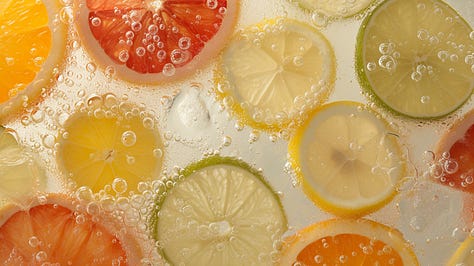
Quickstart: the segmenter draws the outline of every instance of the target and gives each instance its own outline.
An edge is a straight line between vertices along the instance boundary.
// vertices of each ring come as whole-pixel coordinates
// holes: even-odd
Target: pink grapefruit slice
[[[175,80],[192,73],[198,68],[209,62],[212,57],[216,56],[232,33],[238,12],[238,0],[77,0],[78,18],[78,27],[83,39],[84,45],[94,58],[105,65],[114,67],[118,77],[132,82],[147,83],[157,83]]]
[[[32,206],[26,209],[21,209],[14,205],[9,205],[0,211],[0,262],[4,265],[47,265],[59,263],[59,265],[138,265],[141,253],[136,242],[130,237],[119,237],[117,226],[104,219],[92,219],[89,215],[76,211],[74,202],[64,195],[48,195],[46,202],[40,203],[36,201]]]
[[[465,192],[474,193],[474,110],[467,113],[460,119],[454,123],[442,137],[437,145],[435,155],[436,153],[437,163],[433,166],[434,171],[431,171],[433,178],[437,182]]]

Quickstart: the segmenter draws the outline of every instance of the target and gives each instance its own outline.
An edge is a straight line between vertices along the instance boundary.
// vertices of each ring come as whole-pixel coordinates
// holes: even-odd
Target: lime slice
[[[2,201],[13,201],[16,203],[20,203],[25,199],[32,196],[44,187],[46,180],[46,176],[38,164],[33,154],[22,147],[18,144],[13,130],[0,127],[0,205],[2,205]]]
[[[220,67],[216,72],[217,94],[234,112],[243,122],[257,128],[272,131],[278,131],[292,123],[297,123],[304,112],[317,106],[327,99],[331,91],[335,78],[335,60],[332,48],[324,36],[314,28],[301,22],[285,19],[279,19],[264,22],[238,33],[229,44],[222,56]]]
[[[474,251],[474,237],[470,236],[469,235],[466,239],[457,250],[455,253],[446,265],[449,266],[465,266],[474,265],[474,255],[472,251],[473,249]]]
[[[352,102],[336,102],[322,107],[310,116],[306,123],[298,129],[289,144],[289,150],[293,166],[305,192],[312,200],[325,210],[343,216],[358,216],[373,211],[387,203],[395,194],[397,185],[403,176],[404,172],[404,162],[396,134],[390,130],[386,121],[380,119],[377,114],[367,109],[363,105]]]
[[[474,62],[471,54],[474,48],[474,40],[468,38],[473,29],[462,19],[458,13],[444,2],[437,0],[422,0],[416,1],[394,0],[387,0],[375,9],[365,20],[359,32],[356,51],[356,67],[361,84],[369,93],[375,96],[375,100],[385,106],[399,114],[415,118],[435,118],[444,116],[456,110],[470,97],[474,84],[473,66]]]
[[[59,138],[58,163],[67,176],[79,186],[86,186],[97,192],[111,184],[116,192],[121,193],[136,189],[139,182],[152,179],[160,172],[162,164],[164,147],[159,133],[156,129],[152,118],[148,116],[133,115],[134,112],[121,109],[126,104],[121,104],[120,108],[114,107],[108,109],[103,106],[98,106],[91,114],[87,112],[80,112],[72,114],[66,122],[64,128],[65,133]],[[123,110],[114,112],[111,110]]]
[[[157,207],[151,220],[155,238],[159,243],[166,258],[174,265],[270,265],[272,261],[272,255],[276,254],[275,246],[286,229],[287,224],[285,215],[278,197],[264,180],[261,175],[244,163],[230,158],[211,157],[189,167],[182,172],[183,179],[177,182],[168,192],[165,198],[157,202]]]
[[[342,17],[349,17],[357,14],[366,9],[374,0],[357,0],[353,1],[343,0],[296,0],[302,7],[312,11],[320,12],[324,14],[329,17],[333,17],[337,18]]]

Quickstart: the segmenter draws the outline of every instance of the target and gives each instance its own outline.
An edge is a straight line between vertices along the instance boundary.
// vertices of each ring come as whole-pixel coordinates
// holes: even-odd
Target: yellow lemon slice
[[[92,112],[79,112],[71,115],[65,124],[64,129],[65,133],[60,136],[57,157],[60,168],[79,186],[86,186],[97,192],[107,185],[113,185],[116,192],[123,193],[129,190],[136,190],[138,182],[154,178],[159,174],[162,164],[164,147],[160,135],[152,121],[151,117],[141,117],[140,112],[126,111],[116,106],[109,109],[100,106]],[[111,110],[120,110],[115,112]]]
[[[356,56],[356,69],[362,86],[373,97],[375,101],[399,114],[415,118],[435,118],[444,116],[456,110],[470,97],[474,86],[474,56],[472,52],[474,48],[474,40],[469,37],[473,30],[469,24],[452,8],[444,2],[439,0],[422,0],[416,1],[394,0],[386,0],[375,9],[365,20],[360,29],[357,41]]]
[[[41,92],[53,82],[55,71],[65,54],[66,38],[66,25],[58,20],[58,16],[60,4],[57,0],[26,0],[22,1],[4,0],[0,4],[0,59],[0,100],[0,119],[4,119],[9,115],[13,115],[26,105],[32,103],[40,96]]]
[[[239,33],[233,38],[223,53],[219,68],[216,72],[217,90],[218,97],[238,116],[241,121],[253,127],[270,131],[278,131],[292,124],[298,123],[302,113],[314,108],[326,100],[330,93],[335,79],[335,64],[334,53],[331,46],[324,36],[313,27],[298,21],[286,19],[278,19],[263,22]]]
[[[378,265],[419,265],[416,256],[403,236],[398,230],[372,221],[363,219],[355,220],[347,220],[337,219],[320,222],[307,227],[301,230],[294,236],[289,237],[285,242],[279,265]]]
[[[286,231],[287,225],[286,217],[278,196],[273,191],[260,174],[245,163],[231,158],[211,157],[189,166],[181,172],[182,179],[169,186],[169,181],[165,182],[168,187],[166,194],[157,198],[156,209],[151,219],[155,239],[160,243],[162,254],[174,265],[207,265],[211,266],[232,265],[272,265],[272,256],[277,250],[281,235]]]
[[[474,251],[474,237],[470,236],[469,235],[466,239],[457,250],[453,256],[446,265],[449,266],[465,266],[474,265],[474,255],[472,251],[473,249]]]
[[[374,112],[355,102],[335,102],[321,107],[312,114],[303,126],[299,128],[289,143],[289,151],[292,165],[301,183],[306,194],[323,209],[342,216],[358,216],[373,211],[387,203],[395,195],[397,186],[405,173],[405,164],[396,133],[389,128],[387,122],[383,120]]]

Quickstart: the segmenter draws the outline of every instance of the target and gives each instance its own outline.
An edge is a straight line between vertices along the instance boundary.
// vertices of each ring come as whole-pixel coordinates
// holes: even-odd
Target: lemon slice
[[[442,1],[434,0],[407,1],[402,0],[388,0],[379,5],[365,20],[358,34],[356,53],[356,68],[362,86],[371,94],[375,96],[375,100],[397,113],[414,118],[435,118],[445,116],[458,108],[470,97],[474,84],[473,66],[474,60],[471,54],[474,48],[474,40],[469,38],[472,29],[455,10]]]
[[[239,33],[235,36],[224,51],[221,59],[220,68],[216,71],[217,91],[219,98],[224,100],[224,104],[231,108],[241,121],[256,128],[272,131],[277,131],[299,121],[302,113],[311,109],[325,101],[331,92],[335,77],[335,62],[334,53],[331,46],[324,36],[313,27],[298,21],[286,19],[278,19],[263,22]]]
[[[333,17],[337,18],[342,17],[349,17],[357,14],[366,9],[374,0],[354,0],[350,1],[346,0],[296,0],[302,7],[312,11],[320,12],[324,14],[329,17]]]
[[[387,203],[395,194],[396,188],[404,173],[404,161],[396,133],[390,130],[386,121],[380,119],[376,113],[367,109],[361,104],[353,102],[336,102],[324,106],[312,114],[302,127],[298,129],[296,133],[289,143],[289,150],[293,167],[308,196],[323,209],[342,216],[358,216],[373,211]]]
[[[22,203],[24,199],[34,196],[34,194],[44,187],[46,180],[46,176],[38,164],[33,154],[23,148],[18,144],[13,130],[0,127],[0,204],[13,201],[16,203]]]
[[[166,194],[165,198],[157,202],[157,207],[151,220],[155,238],[161,245],[162,251],[169,262],[175,265],[271,265],[272,259],[271,255],[276,252],[275,247],[281,236],[286,230],[287,223],[285,215],[278,197],[264,180],[261,175],[243,162],[228,158],[212,157],[187,167],[182,173],[183,179],[177,182]]]
[[[473,249],[474,251],[474,237],[470,236],[469,235],[466,239],[457,250],[453,256],[446,265],[449,266],[467,266],[474,265],[474,255],[472,251]]]
[[[409,265],[414,266],[419,264],[413,251],[401,233],[395,229],[366,219],[352,220],[335,219],[314,224],[301,230],[294,236],[289,237],[285,242],[279,264],[280,265],[380,265]]]
[[[164,147],[159,133],[150,121],[153,121],[151,117],[141,117],[130,111],[110,111],[122,109],[113,107],[108,110],[99,106],[93,113],[83,112],[72,114],[66,122],[64,128],[65,134],[62,134],[58,141],[59,145],[57,157],[60,168],[79,186],[86,186],[97,192],[107,185],[117,185],[116,192],[123,193],[129,190],[136,190],[138,182],[155,178],[161,169],[162,164]]]

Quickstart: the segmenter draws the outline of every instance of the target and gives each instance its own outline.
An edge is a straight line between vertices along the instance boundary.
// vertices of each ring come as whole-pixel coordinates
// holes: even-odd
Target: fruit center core
[[[151,11],[156,12],[160,10],[162,6],[163,2],[163,0],[145,0],[146,5]]]
[[[114,162],[112,161],[115,159],[116,151],[112,149],[104,151],[103,156],[104,161],[108,163]]]
[[[212,229],[217,236],[220,237],[225,237],[229,236],[232,232],[232,228],[231,224],[227,221],[226,220],[222,220],[211,224]]]

